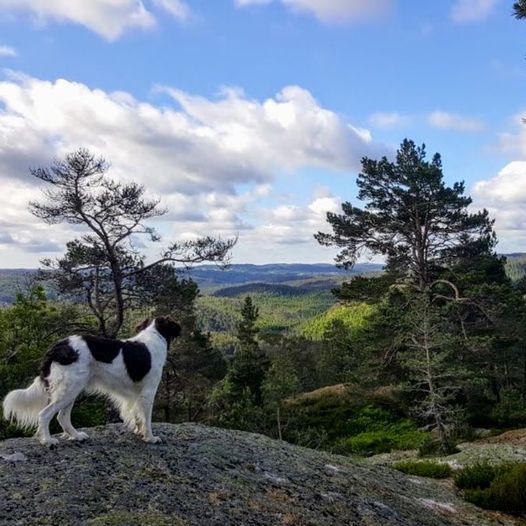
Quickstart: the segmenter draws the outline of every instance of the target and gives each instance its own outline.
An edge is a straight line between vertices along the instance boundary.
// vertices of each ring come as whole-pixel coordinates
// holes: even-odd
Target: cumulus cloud
[[[320,230],[326,230],[328,226],[326,219],[327,212],[341,212],[341,198],[331,195],[320,197],[314,195],[312,201],[307,206],[289,205],[282,205],[272,208],[262,210],[261,215],[264,221],[245,237],[246,241],[256,243],[263,239],[270,243],[275,243],[283,245],[295,245],[304,244],[312,247],[315,243],[312,236]]]
[[[5,57],[16,57],[17,55],[17,51],[12,47],[4,45],[0,45],[0,57],[4,56]]]
[[[268,198],[274,178],[299,169],[313,167],[336,171],[356,170],[363,155],[375,156],[384,153],[384,149],[373,141],[368,131],[347,123],[337,114],[321,106],[309,92],[297,86],[286,87],[275,96],[262,101],[251,99],[239,90],[225,90],[214,100],[196,96],[171,88],[161,88],[172,103],[160,105],[141,101],[124,92],[110,93],[67,80],[47,81],[13,73],[0,84],[0,178],[22,198],[20,203],[5,202],[1,209],[16,218],[32,196],[34,184],[28,172],[28,167],[48,165],[53,157],[59,157],[79,147],[85,147],[106,157],[112,163],[110,175],[122,181],[136,181],[145,185],[149,193],[162,196],[162,204],[171,211],[163,220],[163,229],[194,236],[214,232],[227,235],[251,231],[251,227],[246,211],[263,198]],[[33,224],[36,219],[29,217],[27,224]],[[61,233],[57,242],[68,237]]]
[[[481,21],[486,19],[490,16],[494,9],[501,0],[456,0],[451,10],[451,17],[454,22],[459,23],[465,23]]]
[[[319,19],[324,22],[339,22],[366,18],[380,15],[389,11],[393,4],[393,0],[279,0],[285,6],[295,12],[307,12],[313,14]],[[270,4],[274,0],[235,0],[236,5],[242,7],[252,5],[259,5]]]
[[[0,12],[15,13],[28,13],[40,24],[50,21],[65,22],[80,24],[102,36],[109,41],[117,39],[126,31],[130,29],[150,29],[156,25],[156,18],[149,5],[140,0],[44,0],[0,0]],[[190,8],[181,0],[152,0],[151,8],[161,8],[181,20],[188,18]]]
[[[499,250],[503,252],[513,252],[526,249],[526,161],[513,161],[504,167],[495,177],[477,182],[473,187],[472,194],[476,208],[486,208],[495,219],[495,227],[500,241]]]
[[[459,131],[464,132],[479,132],[485,129],[484,123],[478,119],[441,111],[435,111],[428,115],[428,122],[432,127]]]

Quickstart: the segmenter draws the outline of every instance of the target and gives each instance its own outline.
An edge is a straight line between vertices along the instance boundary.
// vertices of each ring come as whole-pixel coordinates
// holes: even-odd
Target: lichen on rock
[[[311,526],[350,525],[436,526],[459,525],[487,526],[517,524],[513,519],[485,512],[461,500],[447,484],[407,476],[383,466],[367,465],[349,458],[298,447],[260,435],[190,424],[156,424],[155,431],[164,441],[158,445],[147,445],[115,424],[88,430],[91,439],[83,444],[63,441],[50,451],[27,437],[0,442],[0,455],[23,454],[27,460],[23,462],[0,462],[0,525],[145,526],[153,525],[198,526],[258,525]]]

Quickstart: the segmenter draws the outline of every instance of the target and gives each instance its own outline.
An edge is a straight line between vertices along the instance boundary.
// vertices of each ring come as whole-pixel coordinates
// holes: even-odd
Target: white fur
[[[128,375],[121,353],[109,364],[95,360],[82,336],[72,336],[68,338],[69,345],[78,352],[78,361],[65,366],[53,361],[47,381],[49,388],[38,376],[27,389],[11,391],[4,399],[3,406],[4,417],[9,420],[16,421],[21,427],[30,428],[38,426],[37,435],[42,443],[46,445],[56,444],[58,440],[51,437],[49,430],[49,423],[58,412],[58,420],[64,431],[64,436],[71,440],[83,440],[89,437],[85,434],[76,430],[71,423],[70,413],[77,396],[82,392],[106,395],[117,408],[124,423],[147,442],[157,443],[161,440],[152,434],[151,421],[154,398],[160,381],[167,353],[167,341],[155,330],[155,322],[127,341],[136,341],[145,344],[151,356],[151,369],[141,381],[135,383]]]
[[[29,429],[38,426],[38,415],[41,410],[44,409],[48,402],[48,395],[42,382],[40,377],[36,377],[31,385],[26,389],[20,389],[9,392],[3,401],[3,412],[5,419],[12,421],[16,420],[17,424],[24,429]]]

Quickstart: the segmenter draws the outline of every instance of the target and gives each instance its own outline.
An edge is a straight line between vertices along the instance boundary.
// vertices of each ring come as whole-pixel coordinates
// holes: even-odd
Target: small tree
[[[83,236],[68,243],[65,255],[57,260],[45,260],[43,265],[49,270],[60,292],[83,298],[97,319],[100,333],[109,336],[115,336],[123,325],[125,309],[133,302],[135,284],[139,275],[162,263],[173,263],[189,264],[207,261],[224,262],[235,243],[234,239],[224,241],[211,237],[171,244],[157,260],[146,264],[144,256],[136,249],[136,239],[142,236],[153,242],[161,240],[154,229],[146,224],[147,220],[163,215],[166,211],[159,207],[159,200],[146,198],[144,188],[136,183],[125,184],[113,181],[106,176],[109,166],[103,158],[98,158],[88,151],[81,149],[65,156],[64,160],[56,160],[51,167],[31,169],[31,174],[48,185],[44,192],[45,199],[41,202],[30,202],[30,211],[36,216],[50,224],[65,223],[82,226],[87,232]]]
[[[238,343],[229,374],[231,383],[241,392],[245,389],[248,389],[256,405],[261,405],[263,400],[262,395],[262,386],[266,372],[269,366],[269,360],[265,353],[260,347],[255,335],[259,332],[256,323],[259,315],[258,308],[254,305],[250,296],[247,296],[244,301],[241,313],[242,318],[238,326],[237,337]]]
[[[417,294],[410,297],[404,317],[401,342],[403,346],[399,354],[400,362],[409,375],[406,387],[412,395],[412,412],[432,430],[437,433],[441,451],[446,452],[450,449],[450,437],[459,422],[460,413],[455,402],[462,390],[466,375],[465,369],[458,366],[461,344],[448,326],[447,321],[435,306],[427,294]]]
[[[287,398],[297,394],[300,390],[300,382],[294,368],[293,360],[285,352],[274,356],[262,387],[264,394],[265,404],[270,408],[274,409],[278,438],[282,441],[284,427],[282,419],[282,410],[284,402]]]

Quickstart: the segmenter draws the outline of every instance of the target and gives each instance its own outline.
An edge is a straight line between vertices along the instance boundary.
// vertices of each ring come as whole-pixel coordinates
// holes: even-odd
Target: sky
[[[135,181],[143,184],[149,196],[158,196],[169,212],[154,223],[163,241],[145,250],[151,259],[170,241],[192,239],[202,235],[238,236],[232,263],[332,262],[336,250],[317,245],[312,234],[328,230],[326,211],[339,212],[342,200],[358,205],[356,183],[362,157],[392,157],[404,137],[426,146],[429,156],[440,151],[447,183],[464,180],[475,209],[486,207],[494,219],[501,253],[526,251],[526,123],[526,22],[513,19],[511,0],[143,0],[0,0],[0,268],[36,267],[43,258],[60,256],[67,241],[82,234],[77,226],[44,224],[28,213],[28,201],[41,198],[42,187],[29,171],[84,146],[112,163],[107,175],[123,182]]]

